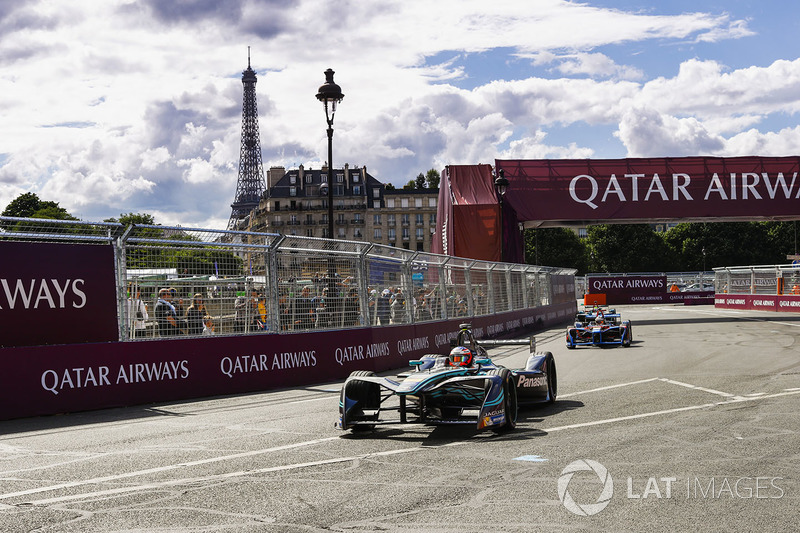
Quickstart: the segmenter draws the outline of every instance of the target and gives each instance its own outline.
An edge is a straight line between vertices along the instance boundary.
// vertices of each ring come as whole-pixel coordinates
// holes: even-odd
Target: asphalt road
[[[795,531],[800,523],[800,363],[799,315],[719,310],[709,306],[618,307],[633,322],[634,344],[629,348],[566,350],[562,327],[537,334],[539,349],[554,352],[558,367],[560,399],[551,407],[523,410],[516,431],[498,435],[462,427],[388,426],[369,434],[352,435],[334,430],[340,383],[251,395],[0,422],[0,531],[32,531],[212,531],[346,531],[503,532],[554,531]],[[528,349],[515,346],[491,349],[495,361],[509,367],[523,366]]]

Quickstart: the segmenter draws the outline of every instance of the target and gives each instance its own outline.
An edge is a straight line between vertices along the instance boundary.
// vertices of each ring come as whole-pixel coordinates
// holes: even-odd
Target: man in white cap
[[[376,309],[377,307],[377,317],[381,325],[388,325],[390,321],[390,300],[391,294],[389,289],[384,289],[381,294],[381,295],[377,300]]]

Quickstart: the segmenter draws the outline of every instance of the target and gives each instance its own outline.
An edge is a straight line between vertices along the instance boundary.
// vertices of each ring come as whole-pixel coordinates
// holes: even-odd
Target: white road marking
[[[576,392],[565,394],[559,394],[558,397],[560,399],[573,396],[595,392],[602,391],[623,387],[645,383],[655,381],[661,378],[650,378],[642,380],[619,384],[601,387],[584,391]]]
[[[159,489],[174,486],[198,483],[204,483],[252,475],[292,470],[310,467],[346,462],[373,457],[385,456],[420,451],[426,448],[433,448],[437,446],[423,446],[418,447],[398,449],[360,455],[327,459],[323,460],[249,470],[240,471],[190,478],[176,479],[159,482],[155,482],[86,493],[35,500],[24,502],[25,505],[41,506],[70,501],[102,498],[146,490]],[[319,442],[333,439],[320,439]]]
[[[96,484],[144,475],[158,473],[188,467],[253,456],[318,444],[341,438],[337,436],[290,444],[266,449],[256,450],[234,454],[169,465],[142,470],[84,480],[65,483],[4,494],[0,494],[0,500],[21,496],[75,487],[90,484]]]
[[[698,309],[694,310],[690,310],[680,309],[682,311],[686,311],[701,314],[716,316],[723,316],[728,315],[739,319],[760,322],[769,322],[772,324],[776,324],[793,327],[800,327],[800,324],[794,323],[774,321],[750,316],[740,316],[743,314],[741,310],[725,309],[717,309],[713,312]],[[664,308],[654,307],[654,309],[665,311],[676,311],[679,309],[672,308]]]
[[[706,388],[682,382],[673,380],[666,378],[659,378],[661,381],[672,384],[692,389],[710,393],[733,399],[739,399],[743,397],[728,393],[719,391],[714,389]]]
[[[594,421],[550,428],[542,428],[542,431],[549,433],[557,431],[608,424],[616,422],[632,420],[651,417],[661,415],[721,406],[750,401],[760,400],[800,394],[800,390],[784,392],[754,397],[735,397],[724,401],[670,409],[659,411],[601,420]]]

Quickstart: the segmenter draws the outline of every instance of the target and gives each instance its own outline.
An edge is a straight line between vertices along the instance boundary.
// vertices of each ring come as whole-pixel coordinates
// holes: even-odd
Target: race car
[[[396,378],[380,377],[369,371],[355,371],[346,380],[340,392],[339,418],[335,425],[338,429],[355,431],[372,430],[378,425],[402,423],[443,424],[474,424],[477,430],[489,429],[499,432],[516,428],[518,406],[522,404],[553,403],[557,396],[557,377],[555,360],[551,352],[535,352],[535,338],[506,341],[478,341],[474,338],[470,324],[461,324],[448,354],[427,354],[417,360],[408,361],[414,370],[400,374]],[[492,363],[484,346],[499,346],[508,344],[527,344],[531,352],[523,369],[511,369]]]
[[[622,320],[622,316],[613,309],[606,310],[596,306],[591,309],[577,314],[574,325],[566,329],[566,345],[568,349],[573,349],[577,346],[611,346],[620,345],[624,347],[629,347],[633,341],[631,320]]]

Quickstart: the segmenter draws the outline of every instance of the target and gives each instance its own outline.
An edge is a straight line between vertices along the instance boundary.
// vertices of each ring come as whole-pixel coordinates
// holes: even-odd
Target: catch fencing
[[[800,265],[788,264],[786,265],[768,265],[746,266],[722,267],[714,269],[715,277],[715,286],[717,294],[766,295],[800,295]]]
[[[164,337],[164,316],[158,312],[166,305],[174,307],[178,322],[172,334],[185,337],[292,332],[419,323],[487,315],[550,305],[573,297],[572,269],[488,262],[414,251],[357,241],[334,240],[277,234],[147,225],[0,217],[0,241],[51,242],[105,245],[113,248],[119,341],[139,341]]]

